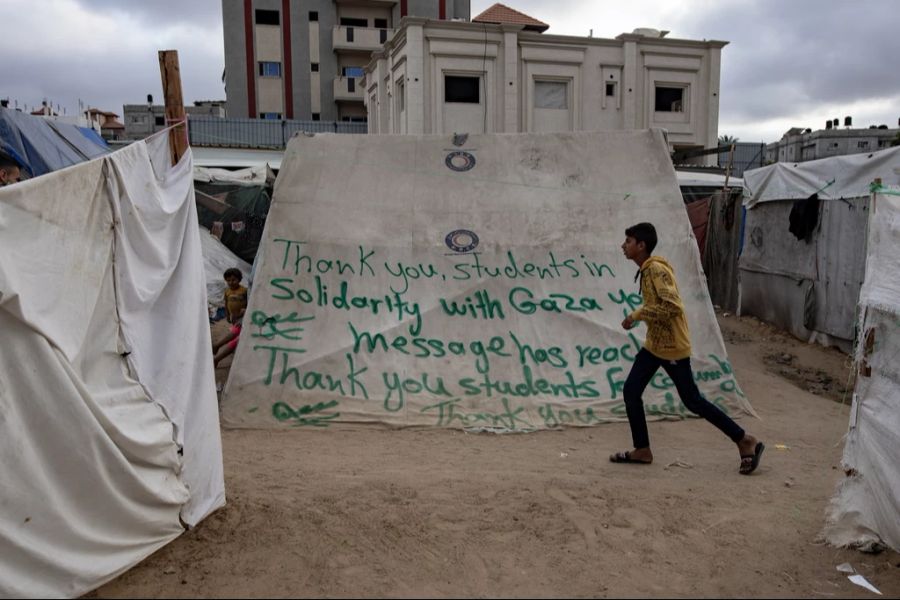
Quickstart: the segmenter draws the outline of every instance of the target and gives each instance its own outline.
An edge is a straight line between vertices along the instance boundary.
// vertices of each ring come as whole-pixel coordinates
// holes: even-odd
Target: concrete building
[[[445,22],[413,17],[404,18],[391,38],[366,67],[366,98],[371,133],[530,132],[578,130],[615,130],[657,127],[668,129],[671,150],[717,146],[719,106],[720,52],[727,42],[672,39],[663,31],[641,29],[609,39],[544,34],[547,25],[503,6],[497,12],[496,5],[470,22]],[[695,159],[701,164],[715,164],[715,155]]]
[[[826,121],[826,129],[814,131],[808,128],[792,128],[785,133],[780,140],[767,145],[766,150],[766,164],[778,162],[800,162],[842,155],[871,152],[887,148],[900,132],[900,127],[892,129],[885,125],[875,126],[865,129],[851,129],[851,117],[845,117],[845,129],[838,128],[838,119]]]
[[[122,123],[118,121],[118,115],[115,113],[95,108],[88,108],[85,112],[85,116],[92,125],[90,126],[95,127],[99,126],[99,130],[103,138],[108,141],[114,141],[124,139],[124,133],[125,127]]]
[[[371,53],[393,36],[394,28],[401,18],[413,15],[433,19],[469,19],[470,0],[303,0],[222,0],[225,52],[225,76],[228,117],[233,118],[260,118],[335,121],[365,121],[367,117],[360,80]]]
[[[165,105],[155,105],[151,104],[123,105],[124,121],[124,130],[125,138],[131,140],[143,139],[166,127],[165,116]],[[222,118],[226,116],[225,101],[201,100],[203,101],[195,101],[193,106],[186,106],[184,110],[188,116],[204,116]]]

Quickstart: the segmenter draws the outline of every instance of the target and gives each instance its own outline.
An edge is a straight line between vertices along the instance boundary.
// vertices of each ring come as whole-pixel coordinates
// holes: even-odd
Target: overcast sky
[[[852,116],[855,127],[883,124],[896,128],[900,117],[900,0],[628,0],[622,3],[603,0],[509,0],[504,3],[551,25],[547,33],[580,36],[611,37],[644,26],[670,31],[669,37],[730,41],[723,50],[719,133],[733,135],[744,141],[775,141],[791,126],[822,128],[828,119]],[[178,49],[186,104],[201,99],[224,99],[221,0],[0,0],[3,15],[0,21],[0,97],[33,107],[45,98],[72,113],[77,111],[79,102],[121,114],[123,103],[145,103],[147,93],[162,102],[157,50]],[[494,3],[488,0],[471,0],[472,17]]]

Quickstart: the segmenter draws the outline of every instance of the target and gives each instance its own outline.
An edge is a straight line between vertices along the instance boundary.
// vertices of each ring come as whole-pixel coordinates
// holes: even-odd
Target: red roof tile
[[[525,29],[541,32],[545,31],[551,26],[536,19],[500,3],[496,3],[471,20],[477,22],[497,24],[516,24],[525,25]]]

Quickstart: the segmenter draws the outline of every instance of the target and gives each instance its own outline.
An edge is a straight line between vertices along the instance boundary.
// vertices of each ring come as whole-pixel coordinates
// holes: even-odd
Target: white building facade
[[[435,133],[532,132],[639,129],[655,127],[666,128],[672,151],[716,146],[718,131],[721,50],[728,42],[670,39],[657,30],[640,30],[611,39],[550,35],[524,29],[523,25],[440,21],[418,18],[404,18],[393,36],[366,66],[365,95],[370,133],[423,134]],[[698,160],[715,161],[715,155]]]

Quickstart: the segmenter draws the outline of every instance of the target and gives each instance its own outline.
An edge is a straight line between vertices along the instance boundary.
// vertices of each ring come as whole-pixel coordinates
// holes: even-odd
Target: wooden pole
[[[174,126],[169,137],[172,160],[174,166],[185,153],[189,145],[187,126],[183,100],[178,55],[176,50],[162,50],[158,52],[163,92],[165,103],[166,126]]]

